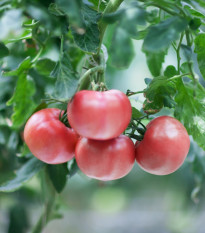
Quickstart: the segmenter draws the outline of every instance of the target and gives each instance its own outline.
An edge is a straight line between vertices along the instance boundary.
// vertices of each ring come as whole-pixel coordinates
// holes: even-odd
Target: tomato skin
[[[68,105],[67,111],[68,115],[68,120],[72,128],[80,135],[89,139],[106,140],[119,136],[127,127],[131,119],[132,110],[131,105],[129,100],[125,94],[118,90],[111,90],[102,92],[96,91],[84,90],[77,92],[71,101]]]
[[[105,181],[118,179],[123,177],[129,173],[134,165],[135,159],[134,145],[132,141],[128,136],[120,135],[119,137],[112,139],[104,141],[87,139],[88,138],[81,138],[78,142],[76,147],[75,154],[76,161],[81,171],[89,177],[100,180]]]
[[[161,116],[156,118],[149,123],[146,128],[147,128],[144,137],[142,141],[135,144],[135,148],[136,160],[141,168],[146,171],[152,174],[159,175],[166,175],[172,173],[178,169],[183,163],[188,153],[190,145],[190,140],[187,132],[185,128],[179,121],[172,117],[168,116]]]
[[[74,157],[75,146],[78,139],[78,135],[71,129],[66,127],[59,119],[59,117],[61,110],[53,108],[44,109],[37,112],[33,114],[27,122],[24,131],[24,137],[25,141],[33,155],[37,157],[40,160],[46,163],[51,164],[56,164],[63,163],[68,161]]]

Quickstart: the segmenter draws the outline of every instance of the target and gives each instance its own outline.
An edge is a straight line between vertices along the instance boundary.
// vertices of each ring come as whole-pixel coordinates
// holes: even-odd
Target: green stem
[[[42,46],[39,51],[37,55],[36,55],[32,61],[32,65],[33,64],[38,60],[42,53],[44,49],[44,47]]]
[[[40,175],[41,175],[42,188],[44,197],[45,199],[45,208],[37,223],[32,230],[32,233],[42,233],[43,230],[47,223],[50,221],[53,214],[53,209],[55,205],[55,201],[56,193],[50,181],[46,172],[46,169],[44,169]]]
[[[86,71],[80,79],[79,82],[78,89],[77,89],[78,91],[82,90],[87,89],[88,84],[90,84],[90,75],[91,75],[97,72],[99,73],[103,73],[104,72],[104,68],[101,66],[98,66],[94,67]]]
[[[144,93],[144,91],[140,91],[134,92],[128,90],[126,95],[129,96],[135,95],[138,94]]]
[[[180,51],[181,45],[184,35],[184,33],[182,33],[180,37],[179,43],[176,49],[177,59],[177,69],[179,75],[180,73],[180,60],[181,62]]]
[[[102,19],[104,15],[110,13],[115,12],[123,1],[124,0],[110,0],[102,15]],[[99,23],[100,39],[100,43],[97,55],[101,54],[100,53],[102,43],[105,32],[108,25],[108,24],[102,21]]]

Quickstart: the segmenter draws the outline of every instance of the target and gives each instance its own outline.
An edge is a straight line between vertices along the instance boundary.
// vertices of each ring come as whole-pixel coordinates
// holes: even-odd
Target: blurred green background
[[[137,233],[204,233],[205,206],[203,197],[204,193],[203,186],[200,191],[197,185],[200,179],[194,166],[189,162],[199,157],[204,157],[204,152],[192,141],[190,152],[183,166],[176,173],[166,176],[157,176],[151,175],[141,170],[136,164],[131,173],[125,177],[119,180],[111,182],[101,182],[89,179],[80,172],[67,181],[67,185],[62,194],[58,196],[59,210],[62,215],[56,220],[51,221],[45,228],[43,233],[111,233]],[[44,209],[43,200],[43,192],[37,175],[20,190],[13,193],[0,193],[0,233],[14,233],[29,232],[29,227],[35,224]],[[16,156],[18,152],[16,149],[20,143],[18,137],[18,132],[11,131],[5,121],[4,115],[10,116],[13,109],[6,107],[5,103],[12,95],[15,81],[11,78],[0,78],[0,181],[11,175],[10,171],[20,166],[23,159]],[[114,88],[119,89],[125,92],[129,89],[136,91],[140,91],[145,87],[144,78],[151,76],[146,65],[146,60],[144,55],[141,51],[141,42],[133,40],[135,48],[136,56],[128,70],[117,71],[110,67],[108,62],[106,78],[109,88]],[[22,33],[21,23],[25,20],[21,10],[8,10],[0,19],[0,40],[17,36]],[[25,44],[20,42],[15,45],[10,46],[12,53],[1,66],[14,69],[25,56],[34,53],[34,48],[25,49]],[[50,47],[44,57],[48,57],[54,61],[58,59],[58,47]],[[174,55],[170,51],[165,63],[175,65]],[[54,81],[45,79],[39,80],[38,86],[43,86],[47,82],[47,89]],[[137,102],[138,109],[142,108],[143,95],[133,97]]]

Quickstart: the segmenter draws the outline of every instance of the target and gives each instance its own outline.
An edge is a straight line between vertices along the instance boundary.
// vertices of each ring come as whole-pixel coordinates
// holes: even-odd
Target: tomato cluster
[[[142,141],[137,141],[135,145],[129,137],[122,134],[127,127],[131,119],[132,109],[129,100],[125,94],[117,90],[111,90],[102,92],[84,90],[76,93],[68,104],[67,111],[67,117],[71,128],[67,127],[60,120],[63,113],[59,109],[51,108],[41,110],[33,114],[26,124],[24,132],[24,139],[30,150],[38,159],[50,164],[57,164],[66,162],[70,160],[75,156],[76,161],[81,171],[90,177],[104,181],[118,179],[128,174],[131,170],[134,164],[135,158],[141,168],[150,173],[158,175],[164,175],[172,173],[181,166],[189,150],[190,143],[187,131],[181,123],[172,117],[164,116],[156,118],[148,124]]]

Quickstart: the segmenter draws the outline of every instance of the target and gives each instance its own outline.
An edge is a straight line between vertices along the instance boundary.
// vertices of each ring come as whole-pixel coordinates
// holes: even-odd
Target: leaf
[[[169,81],[168,77],[160,76],[159,77],[155,77],[145,90],[146,101],[143,103],[145,104],[144,109],[148,110],[147,108],[149,106],[150,109],[155,109],[153,110],[161,109],[163,106],[166,107],[172,108],[175,104],[173,97],[175,95],[176,91],[176,87],[174,83],[175,82]],[[148,105],[147,107],[146,106],[147,105]]]
[[[189,63],[192,59],[192,51],[191,47],[187,46],[188,45],[181,44],[181,48],[184,55],[184,56]]]
[[[145,51],[146,58],[148,67],[151,73],[154,77],[160,76],[161,72],[162,65],[164,61],[164,59],[167,53],[167,50],[165,50],[157,53],[147,52]]]
[[[134,107],[132,107],[132,118],[137,119],[138,119],[144,115],[139,111],[139,110]]]
[[[114,35],[111,46],[109,50],[110,58],[110,62],[112,66],[123,69],[128,67],[132,61],[132,60],[134,56],[134,49],[132,41],[127,33],[121,28],[116,27]]]
[[[201,33],[203,34],[200,34],[196,37],[194,42],[195,44],[195,48],[194,52],[197,54],[197,58],[199,69],[204,79],[205,79],[205,33]]]
[[[167,66],[164,72],[164,76],[168,78],[170,78],[178,74],[178,73],[175,67],[171,65]]]
[[[56,63],[53,61],[47,58],[42,58],[44,59],[39,59],[36,64],[35,67],[40,74],[47,76],[49,76],[52,71],[54,68]]]
[[[0,186],[0,192],[12,192],[20,188],[29,180],[41,170],[45,164],[37,159],[36,158],[32,158],[23,165],[20,169],[16,171],[16,175],[14,179],[8,181]]]
[[[67,163],[63,163],[65,164],[49,165],[47,165],[47,168],[49,176],[54,187],[58,193],[61,193],[66,184],[68,172],[67,165]]]
[[[13,127],[20,127],[27,119],[33,111],[35,108],[35,104],[32,99],[33,94],[34,96],[35,90],[35,86],[33,80],[27,75],[28,71],[31,66],[31,62],[30,58],[26,58],[20,65],[16,70],[4,73],[4,76],[18,76],[18,80],[17,83],[16,88],[13,95],[9,101],[7,103],[8,106],[13,105],[14,111],[13,116],[12,114]]]
[[[73,96],[77,89],[79,77],[78,76],[75,72],[71,64],[69,55],[65,52],[63,52],[63,54],[59,61],[56,65],[54,69],[51,73],[50,76],[56,78],[56,80],[54,94],[55,97],[58,98],[66,100]]]
[[[66,14],[69,18],[70,23],[73,27],[78,28],[82,28],[84,27],[83,22],[83,18],[81,12],[82,5],[82,1],[80,0],[71,1],[65,0],[56,0],[56,4],[57,4],[56,8],[57,8]]]
[[[146,37],[145,38],[143,45],[143,50],[149,52],[158,52],[163,50],[169,47],[169,46],[172,42],[173,41],[178,39],[180,33],[185,30],[187,25],[187,21],[184,19],[177,16],[172,16],[174,17],[169,18],[164,21],[163,21],[156,25],[150,27]]]
[[[94,10],[98,10],[99,7],[100,11],[103,11],[107,5],[109,1],[110,0],[101,0],[100,3],[100,7],[99,4],[99,0],[87,0],[94,5],[92,6],[96,9]]]
[[[3,44],[5,43],[0,42],[0,59],[9,55],[9,49]]]
[[[98,12],[92,9],[85,5],[84,4],[81,11],[84,25],[84,30],[74,30],[76,29],[72,27],[72,33],[75,42],[79,48],[86,52],[93,53],[97,53],[99,47],[100,41],[100,33],[98,27],[98,22],[100,18],[100,16]]]
[[[175,116],[183,123],[187,130],[190,135],[192,135],[197,144],[205,150],[205,143],[204,145],[205,137],[205,91],[198,86],[197,86],[192,83],[188,83],[185,85],[181,80],[177,80],[177,89],[178,91],[175,100],[177,104],[175,108]]]

